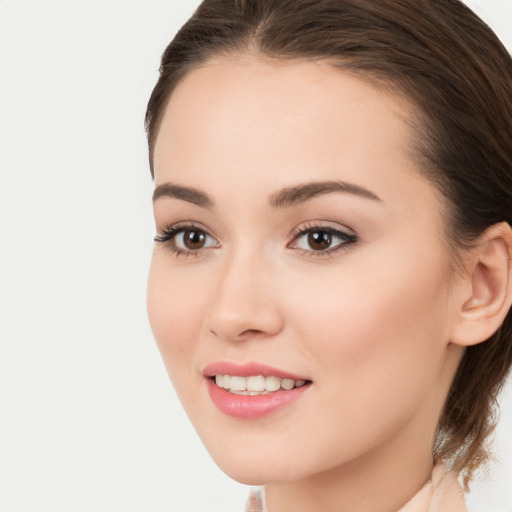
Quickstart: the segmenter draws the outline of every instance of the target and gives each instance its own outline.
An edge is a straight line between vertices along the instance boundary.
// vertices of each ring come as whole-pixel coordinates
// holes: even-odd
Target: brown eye
[[[201,249],[205,246],[206,242],[206,235],[204,232],[197,230],[184,230],[182,237],[182,243],[184,247],[189,250],[197,250]]]
[[[167,247],[170,251],[178,255],[185,254],[196,254],[210,248],[215,248],[220,246],[217,240],[205,231],[192,225],[182,227],[178,226],[165,229],[158,235],[154,237],[155,242],[160,243]]]
[[[357,235],[338,229],[328,226],[321,226],[315,227],[305,228],[297,233],[288,247],[301,250],[304,253],[309,253],[312,255],[325,255],[347,248],[358,240]]]
[[[328,249],[331,245],[332,241],[332,237],[331,233],[324,231],[310,231],[308,234],[307,241],[310,248],[315,251],[322,251]]]

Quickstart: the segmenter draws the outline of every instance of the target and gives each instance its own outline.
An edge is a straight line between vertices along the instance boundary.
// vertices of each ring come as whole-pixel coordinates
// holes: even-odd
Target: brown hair
[[[504,221],[512,225],[512,63],[510,55],[490,28],[459,0],[204,0],[190,20],[183,26],[162,56],[159,79],[149,100],[146,116],[151,171],[154,144],[166,104],[175,86],[188,72],[214,57],[233,54],[252,53],[273,58],[322,60],[382,87],[403,93],[419,110],[413,122],[418,134],[415,152],[425,173],[446,197],[449,211],[447,221],[448,237],[455,249],[468,246],[491,225]],[[455,470],[464,471],[467,481],[487,456],[485,442],[495,425],[496,399],[512,364],[512,314],[510,310],[501,328],[487,341],[466,349],[441,415],[433,458],[447,460]]]

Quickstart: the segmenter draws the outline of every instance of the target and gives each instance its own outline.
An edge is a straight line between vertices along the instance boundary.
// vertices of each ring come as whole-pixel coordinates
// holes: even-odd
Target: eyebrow
[[[204,208],[210,208],[213,206],[213,202],[205,193],[193,188],[173,184],[168,182],[160,185],[155,188],[152,198],[153,202],[162,197],[168,197],[178,199],[189,202]]]
[[[365,188],[355,184],[342,181],[326,181],[324,182],[316,182],[301,184],[291,187],[286,188],[272,195],[270,199],[270,203],[273,208],[284,208],[305,202],[317,196],[337,192],[352,194],[364,198],[380,202],[382,201],[376,194]]]
[[[285,188],[271,195],[269,202],[272,208],[279,209],[293,206],[307,201],[317,196],[337,192],[352,194],[360,197],[377,201],[382,201],[376,194],[365,188],[355,184],[342,181],[324,181],[307,183]],[[162,197],[169,197],[186,201],[204,208],[211,208],[214,203],[206,193],[196,189],[167,182],[156,187],[153,194],[153,202]]]

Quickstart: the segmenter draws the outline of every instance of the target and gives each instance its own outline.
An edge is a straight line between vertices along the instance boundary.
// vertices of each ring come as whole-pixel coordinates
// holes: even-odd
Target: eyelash
[[[310,257],[316,257],[330,255],[340,251],[346,250],[358,241],[358,236],[339,229],[319,224],[309,224],[298,227],[291,235],[293,239],[286,246],[295,250],[301,254]],[[197,250],[186,250],[176,246],[175,238],[179,234],[188,231],[193,231],[201,233],[214,240],[214,237],[208,233],[205,229],[197,225],[191,224],[177,224],[164,228],[159,234],[154,237],[154,242],[166,245],[169,251],[175,255],[188,257],[193,256],[198,256],[200,252],[211,247],[201,248]],[[302,237],[315,232],[325,234],[342,239],[338,244],[325,250],[317,251],[290,247]]]
[[[165,245],[170,252],[176,256],[183,256],[187,257],[192,256],[198,256],[203,249],[193,250],[186,250],[176,246],[175,238],[180,233],[188,231],[194,231],[205,235],[213,239],[215,239],[205,229],[197,225],[191,224],[177,224],[164,228],[160,233],[153,238],[155,242]]]
[[[353,245],[358,242],[358,238],[356,234],[348,233],[341,229],[335,228],[317,223],[300,225],[292,234],[292,240],[288,245],[288,247],[304,236],[313,233],[323,233],[341,239],[341,242],[325,250],[319,251],[295,248],[302,254],[311,257],[318,257],[325,256],[349,249]]]

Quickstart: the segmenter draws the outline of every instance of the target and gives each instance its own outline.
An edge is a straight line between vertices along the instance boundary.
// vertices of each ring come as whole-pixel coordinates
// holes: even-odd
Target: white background
[[[176,400],[149,330],[145,310],[145,283],[153,236],[150,203],[152,186],[147,163],[143,117],[147,99],[156,80],[160,54],[175,32],[199,2],[180,0],[0,0],[0,329],[0,511],[242,511],[247,489],[224,476],[207,455]],[[512,512],[512,385],[502,398],[503,416],[498,438],[496,463],[488,484],[476,486],[468,502],[479,512]],[[512,49],[512,2],[508,0],[475,0],[470,3],[494,28]]]

